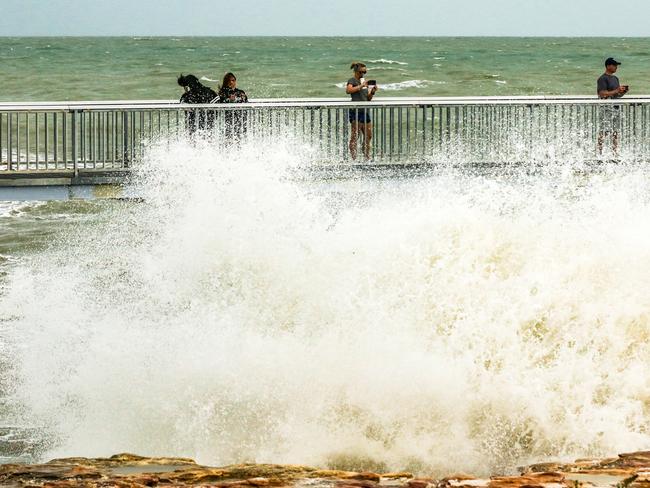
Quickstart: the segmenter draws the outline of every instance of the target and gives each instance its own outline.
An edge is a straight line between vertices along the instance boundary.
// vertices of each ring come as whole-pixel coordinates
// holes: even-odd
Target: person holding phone
[[[629,90],[629,85],[621,85],[618,78],[615,74],[618,68],[621,63],[610,57],[605,60],[605,73],[598,78],[597,83],[597,93],[599,98],[604,99],[614,99],[619,98],[626,94]],[[621,124],[621,111],[619,105],[604,104],[600,108],[600,129],[598,139],[598,153],[602,153],[604,139],[606,135],[611,135],[613,152],[616,153],[618,148],[618,130]]]
[[[222,84],[219,90],[217,101],[219,103],[248,103],[248,98],[245,92],[237,87],[237,79],[232,72],[227,72],[223,78]],[[245,111],[233,110],[224,112],[225,132],[224,136],[226,141],[234,141],[239,140],[246,131],[247,114]]]
[[[370,110],[363,108],[354,108],[349,110],[349,120],[351,124],[351,134],[349,144],[349,148],[352,159],[355,160],[357,156],[357,143],[360,132],[363,136],[363,152],[366,160],[370,159],[370,144],[372,137],[372,122],[370,116]],[[366,65],[360,62],[353,62],[350,67],[354,72],[354,76],[347,81],[346,88],[346,93],[351,95],[351,102],[366,102],[371,101],[377,90],[376,81],[372,80],[366,81],[365,77],[367,73],[367,69]]]

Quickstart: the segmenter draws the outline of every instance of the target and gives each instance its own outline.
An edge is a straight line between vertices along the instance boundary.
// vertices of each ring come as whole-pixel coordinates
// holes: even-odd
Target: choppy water
[[[542,171],[476,175],[449,167],[427,177],[404,179],[305,181],[291,177],[303,163],[292,145],[279,142],[271,146],[250,145],[225,153],[181,142],[151,148],[135,183],[145,202],[94,202],[15,205],[0,217],[0,228],[9,233],[27,224],[34,236],[2,246],[0,302],[3,414],[6,425],[27,427],[38,456],[103,455],[124,451],[189,456],[210,464],[250,461],[411,470],[431,473],[508,471],[523,463],[541,459],[615,453],[650,447],[650,299],[648,295],[650,256],[650,173],[639,163],[605,166],[599,173],[583,174],[568,160]]]
[[[179,73],[193,73],[214,88],[228,70],[236,72],[240,86],[253,98],[274,97],[345,97],[342,85],[350,76],[349,64],[356,60],[365,61],[382,89],[377,96],[429,96],[566,94],[595,94],[596,79],[603,71],[603,60],[611,55],[623,62],[619,74],[634,95],[650,93],[646,68],[650,63],[649,39],[645,38],[355,38],[340,37],[320,38],[243,37],[236,38],[0,38],[0,58],[3,68],[3,82],[0,99],[4,101],[38,100],[165,99],[179,98],[181,92],[175,80]]]

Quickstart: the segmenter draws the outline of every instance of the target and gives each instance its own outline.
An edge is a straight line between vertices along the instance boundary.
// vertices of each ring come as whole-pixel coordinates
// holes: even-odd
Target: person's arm
[[[625,88],[623,86],[619,86],[619,88],[611,90],[599,90],[598,93],[599,98],[603,99],[610,98],[615,98],[623,96],[626,92]]]
[[[599,79],[597,86],[597,91],[599,98],[604,99],[610,98],[619,97],[624,95],[626,91],[624,87],[620,85],[617,89],[607,90],[607,83],[605,79]]]
[[[368,91],[368,100],[371,101],[375,94],[377,90],[377,85],[374,85],[372,89]]]
[[[351,84],[353,83],[348,83],[346,87],[346,93],[349,94],[357,93],[361,91],[364,87],[365,86],[367,86],[367,82],[365,80],[363,84],[355,85]]]

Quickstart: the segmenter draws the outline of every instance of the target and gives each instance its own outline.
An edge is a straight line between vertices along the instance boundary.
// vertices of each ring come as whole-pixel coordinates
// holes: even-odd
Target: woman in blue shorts
[[[370,110],[363,108],[349,109],[349,120],[351,124],[351,135],[349,143],[350,154],[353,160],[357,157],[357,142],[359,133],[363,134],[363,150],[366,161],[370,156],[370,144],[372,137],[372,124],[370,116]],[[377,89],[377,85],[373,85],[369,90],[368,83],[364,78],[367,72],[366,64],[358,62],[353,62],[350,68],[354,71],[354,76],[348,80],[346,87],[346,93],[351,95],[352,102],[366,102],[371,101]]]

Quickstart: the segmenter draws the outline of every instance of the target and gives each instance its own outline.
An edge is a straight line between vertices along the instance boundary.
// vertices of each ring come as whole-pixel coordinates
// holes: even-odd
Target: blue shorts
[[[370,111],[366,109],[349,109],[349,122],[353,122],[356,121],[360,123],[370,123],[371,121],[370,115]]]

